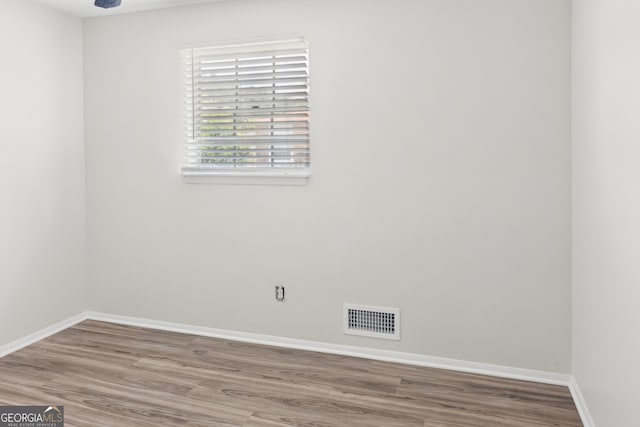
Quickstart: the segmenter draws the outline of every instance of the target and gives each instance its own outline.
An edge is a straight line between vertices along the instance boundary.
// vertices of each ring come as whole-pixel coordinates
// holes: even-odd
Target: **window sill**
[[[208,170],[190,169],[182,168],[183,181],[188,184],[211,184],[234,185],[272,185],[295,186],[302,186],[306,185],[311,173],[307,170],[265,171],[244,171]]]

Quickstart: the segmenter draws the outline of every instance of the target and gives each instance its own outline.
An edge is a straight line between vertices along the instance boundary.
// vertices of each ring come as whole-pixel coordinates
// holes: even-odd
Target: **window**
[[[186,104],[186,153],[182,171],[184,177],[248,177],[264,179],[286,177],[304,181],[309,176],[310,162],[310,134],[308,45],[304,39],[287,40],[227,45],[187,49],[183,50]]]

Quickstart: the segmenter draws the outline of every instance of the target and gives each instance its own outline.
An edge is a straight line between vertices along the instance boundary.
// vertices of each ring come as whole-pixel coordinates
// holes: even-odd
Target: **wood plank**
[[[94,321],[86,321],[0,359],[0,405],[65,405],[65,424],[70,427],[92,425],[112,426],[133,425],[145,427],[164,425],[256,427],[324,427],[337,426],[360,427],[496,427],[555,426],[582,427],[568,388],[563,387],[298,350],[252,344]]]

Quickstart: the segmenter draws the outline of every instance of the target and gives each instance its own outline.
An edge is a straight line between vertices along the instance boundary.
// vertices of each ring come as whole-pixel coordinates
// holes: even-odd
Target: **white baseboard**
[[[87,319],[87,312],[73,316],[29,335],[14,341],[0,347],[0,358],[39,341],[76,324]]]
[[[579,386],[574,376],[570,375],[569,388],[575,404],[581,419],[584,427],[595,427],[595,425],[587,407],[586,402]]]
[[[87,312],[87,318],[95,320],[183,333],[259,344],[349,356],[391,362],[480,374],[512,379],[530,381],[549,384],[568,386],[570,376],[565,374],[488,364],[409,353],[319,342],[219,329],[153,320],[116,315],[94,312]]]

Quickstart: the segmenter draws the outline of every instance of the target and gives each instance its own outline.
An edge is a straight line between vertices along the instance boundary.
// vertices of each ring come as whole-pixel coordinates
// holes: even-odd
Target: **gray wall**
[[[82,25],[80,20],[24,0],[3,0],[0,4],[0,51],[3,57],[0,72],[0,279],[0,345],[13,341],[85,310],[85,224],[82,76]]]
[[[564,373],[570,370],[570,289],[569,2],[554,0],[352,1],[244,0],[85,20],[84,30],[87,196],[91,308],[112,313],[317,341],[366,346]],[[196,185],[183,183],[179,171],[183,138],[179,48],[194,44],[292,33],[304,35],[310,42],[312,85],[312,177],[307,187]],[[402,311],[402,341],[391,342],[341,335],[342,302],[399,307]],[[281,283],[288,286],[287,303],[275,303],[272,286]]]
[[[574,4],[573,33],[573,183],[574,187],[573,268],[574,322],[573,371],[597,426],[634,427],[640,425],[640,395],[637,384],[640,373],[640,261],[640,120],[638,116],[640,109],[640,59],[639,50],[640,30],[640,3],[633,0],[576,0]]]

